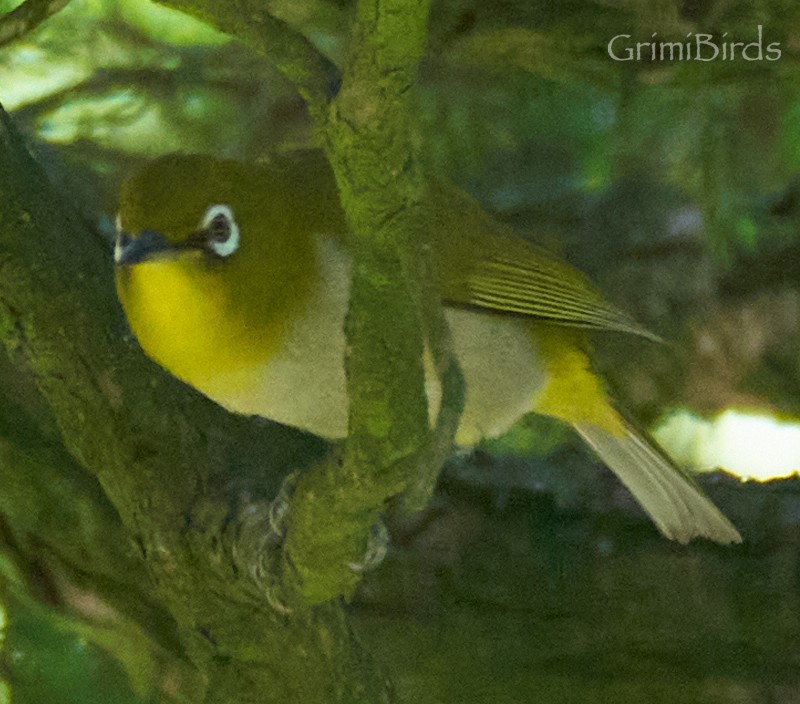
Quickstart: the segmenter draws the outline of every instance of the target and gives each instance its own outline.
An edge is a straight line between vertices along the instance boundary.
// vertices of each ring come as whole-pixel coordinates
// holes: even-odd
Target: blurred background
[[[800,5],[789,0],[572,0],[556,3],[543,0],[434,0],[419,108],[419,147],[430,173],[468,189],[492,213],[586,271],[613,300],[666,341],[661,345],[620,335],[595,335],[596,362],[620,402],[682,465],[702,473],[700,482],[746,537],[743,547],[675,546],[662,540],[620,484],[564,430],[541,418],[527,418],[505,436],[448,463],[434,505],[415,521],[393,527],[393,545],[386,563],[366,579],[351,608],[364,637],[395,677],[401,702],[800,702],[800,487],[800,174]],[[24,36],[0,35],[0,100],[59,189],[102,234],[112,229],[119,183],[136,167],[160,154],[178,150],[251,160],[313,144],[312,126],[299,95],[266,60],[210,27],[144,0],[72,0],[64,9]],[[0,533],[0,645],[5,663],[0,702],[158,702],[168,676],[131,632],[98,638],[97,629],[60,616],[57,606],[22,590],[2,549],[9,530]],[[757,41],[760,26],[764,44],[779,43],[779,60],[652,61],[613,61],[606,48],[611,37],[625,33],[634,41],[690,41],[691,34],[710,33],[720,41]],[[264,0],[271,10],[335,60],[347,44],[349,0]],[[33,392],[0,362],[0,383],[32,397]],[[21,3],[0,0],[0,15]],[[87,621],[104,604],[87,606]]]

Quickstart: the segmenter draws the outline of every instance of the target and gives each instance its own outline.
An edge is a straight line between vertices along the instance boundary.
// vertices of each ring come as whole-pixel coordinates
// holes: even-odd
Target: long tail
[[[742,539],[737,530],[706,496],[691,478],[668,460],[632,427],[625,423],[625,434],[616,435],[590,423],[579,422],[572,425],[582,437],[615,473],[651,517],[659,529],[666,537],[685,544],[695,537],[705,537],[720,543],[739,543]]]

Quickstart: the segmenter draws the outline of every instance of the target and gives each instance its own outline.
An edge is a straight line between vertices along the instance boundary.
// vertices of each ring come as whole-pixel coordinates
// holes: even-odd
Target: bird
[[[130,327],[145,354],[175,376],[232,412],[263,417],[334,441],[347,437],[349,407],[345,370],[345,326],[353,265],[348,227],[333,172],[321,149],[288,153],[261,164],[202,155],[173,153],[154,159],[125,181],[121,187],[114,248],[116,290]],[[601,294],[585,275],[491,215],[459,188],[431,180],[431,213],[424,232],[434,265],[435,278],[465,386],[464,406],[455,440],[464,449],[504,433],[527,412],[546,414],[570,425],[631,492],[664,536],[683,544],[698,536],[724,544],[741,542],[741,535],[688,474],[620,412],[591,366],[587,335],[592,329],[653,336]],[[431,359],[425,359],[425,386],[432,423],[441,402],[441,390]]]

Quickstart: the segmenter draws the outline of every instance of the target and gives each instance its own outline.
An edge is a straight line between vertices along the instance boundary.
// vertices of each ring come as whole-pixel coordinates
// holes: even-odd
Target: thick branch
[[[273,495],[287,470],[310,460],[308,440],[278,426],[265,427],[231,415],[180,385],[123,342],[124,325],[113,292],[110,257],[68,208],[62,204],[22,146],[4,112],[0,111],[0,180],[4,185],[0,209],[0,337],[8,349],[24,359],[51,408],[68,449],[97,477],[146,564],[156,597],[174,617],[184,648],[209,681],[208,702],[356,702],[384,700],[384,686],[354,642],[337,604],[327,605],[287,618],[275,612],[247,576],[240,573],[220,536],[234,505]],[[262,495],[242,496],[238,487],[262,489]]]
[[[174,652],[179,649],[174,623],[167,619],[163,610],[152,601],[150,585],[143,571],[144,565],[131,544],[118,517],[94,479],[67,454],[60,445],[43,437],[21,409],[8,398],[4,398],[0,418],[0,511],[20,558],[29,564],[45,560],[55,569],[75,582],[80,582],[109,604],[136,621],[161,645]],[[37,595],[36,585],[32,583],[29,596],[52,599],[55,595]]]
[[[359,561],[369,527],[391,497],[412,489],[411,503],[418,508],[429,499],[442,460],[451,447],[461,404],[460,376],[452,358],[446,326],[432,278],[425,245],[427,185],[415,155],[414,89],[427,35],[428,3],[401,0],[359,1],[340,91],[320,125],[352,232],[355,262],[347,327],[349,350],[347,366],[351,422],[342,461],[334,461],[300,479],[290,514],[286,553],[300,578],[297,587],[307,600],[316,602],[350,590],[357,578],[345,565]],[[443,376],[444,407],[436,433],[430,434],[422,355],[426,341]]]

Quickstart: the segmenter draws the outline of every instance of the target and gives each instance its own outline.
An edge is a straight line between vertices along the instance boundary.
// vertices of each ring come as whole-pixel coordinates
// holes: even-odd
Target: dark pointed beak
[[[123,231],[117,231],[114,250],[114,261],[117,266],[126,266],[133,265],[152,258],[166,252],[172,251],[174,247],[158,232],[153,230],[143,230],[135,239]]]

